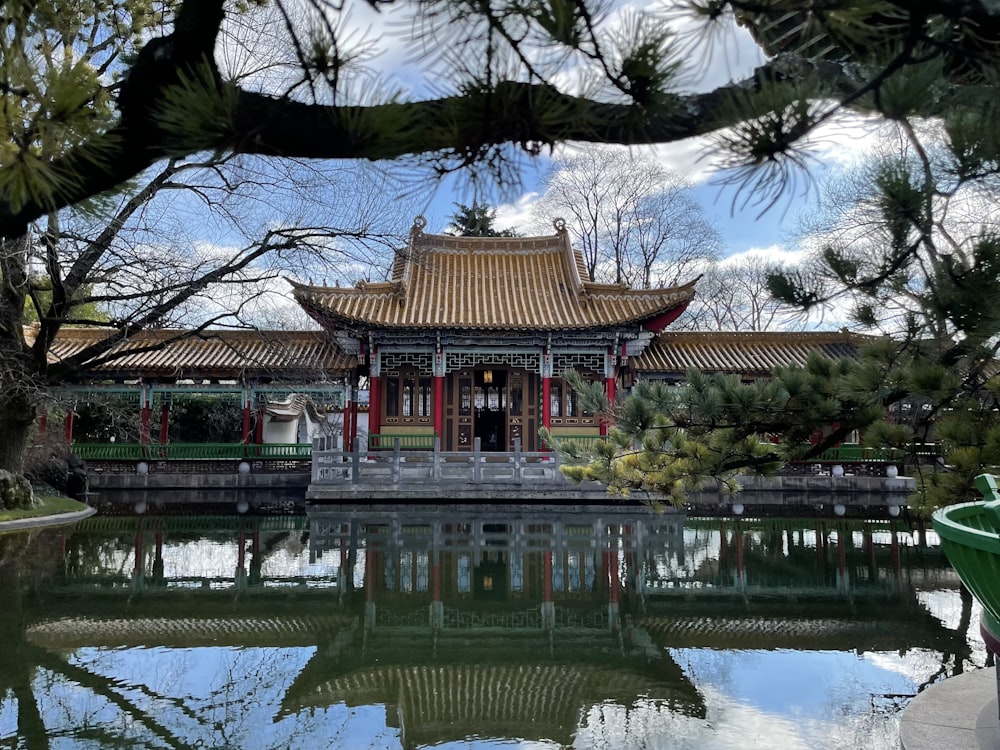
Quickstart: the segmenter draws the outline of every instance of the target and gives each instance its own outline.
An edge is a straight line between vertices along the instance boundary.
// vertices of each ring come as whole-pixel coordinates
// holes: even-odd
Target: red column
[[[254,419],[253,430],[253,443],[259,445],[263,443],[263,435],[267,403],[266,396],[258,393],[255,397],[251,393],[250,398],[252,401],[251,408]]]
[[[241,584],[241,579],[246,575],[246,532],[241,524],[238,534],[237,542],[238,548],[238,557],[234,583],[238,588]]]
[[[351,403],[351,433],[355,438],[358,434],[358,420],[359,402],[356,400]]]
[[[553,555],[552,551],[545,551],[543,554],[543,602],[553,602],[552,584],[553,574]]]
[[[251,417],[250,394],[248,389],[244,389],[243,394],[242,434],[242,442],[247,445],[250,441],[251,433]]]
[[[68,407],[64,420],[64,431],[65,439],[67,444],[72,444],[73,438],[73,434],[74,412],[73,407]]]
[[[549,631],[553,630],[555,623],[555,608],[553,600],[552,584],[553,572],[553,553],[551,550],[543,551],[543,601],[541,605],[542,626],[544,630]]]
[[[433,412],[433,426],[435,434],[438,438],[443,438],[443,414],[444,386],[445,376],[435,376],[433,379],[433,402],[432,406]]]
[[[168,442],[169,430],[169,402],[165,400],[164,401],[161,408],[160,423],[160,443],[164,445]]]
[[[619,551],[615,548],[608,552],[609,592],[609,601],[613,604],[618,604],[620,596],[619,555]]]
[[[345,392],[345,400],[342,417],[344,448],[346,452],[354,449],[354,436],[351,430],[351,415],[352,391],[351,386],[348,385]]]
[[[443,447],[443,421],[445,378],[446,374],[446,355],[442,346],[438,346],[435,350],[432,364],[431,373],[433,380],[432,403],[432,419],[435,436],[440,439]]]
[[[134,553],[135,557],[134,561],[133,582],[133,587],[137,588],[141,588],[144,571],[143,538],[143,533],[142,526],[140,523],[137,527],[134,542]]]
[[[380,433],[381,423],[382,378],[377,376],[370,378],[370,395],[368,425],[368,431],[370,435]]]
[[[254,433],[254,442],[259,445],[263,443],[263,431],[264,425],[265,407],[262,405],[256,409],[256,421]]]
[[[606,395],[610,404],[613,408],[616,394],[616,380],[614,376],[606,378],[605,385]],[[600,422],[600,431],[601,435],[607,435],[610,424],[610,420],[606,416],[602,416]]]
[[[550,410],[551,378],[547,375],[543,375],[542,380],[542,405],[541,414],[543,426],[547,429],[550,427],[551,419]]]
[[[365,590],[366,602],[374,602],[375,597],[376,579],[378,569],[375,556],[380,553],[370,548],[366,549],[364,582]]]
[[[612,348],[606,355],[605,370],[605,393],[610,404],[613,406],[616,396],[616,367],[614,363],[614,352]],[[601,415],[600,420],[600,435],[607,436],[610,425],[610,420],[607,415]]]
[[[901,574],[901,561],[899,540],[898,539],[896,529],[892,528],[891,549],[891,564],[893,572],[898,581]]]
[[[541,417],[542,425],[549,430],[551,423],[551,400],[552,354],[547,348],[542,351],[541,371],[542,385],[542,396]]]
[[[838,567],[839,587],[841,591],[846,592],[849,587],[849,583],[847,574],[846,555],[846,545],[845,530],[842,525],[838,530]]]
[[[47,411],[43,409],[40,412],[38,420],[38,431],[40,436],[44,436],[46,434],[47,422]]]
[[[150,404],[151,394],[148,386],[142,386],[141,395],[142,402],[140,414],[140,444],[145,445],[149,444],[150,431],[151,405]]]

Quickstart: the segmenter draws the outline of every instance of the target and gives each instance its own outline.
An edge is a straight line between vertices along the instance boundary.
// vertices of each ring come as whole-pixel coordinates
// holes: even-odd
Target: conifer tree
[[[505,186],[516,181],[514,152],[534,156],[559,143],[659,144],[708,135],[743,200],[766,209],[794,186],[809,158],[809,136],[842,116],[858,114],[907,126],[917,120],[941,123],[941,137],[961,180],[980,185],[995,179],[1000,147],[996,126],[1000,104],[1000,5],[984,0],[848,0],[837,2],[693,0],[636,13],[618,24],[599,1],[466,3],[462,0],[411,0],[373,5],[399,15],[393,36],[357,43],[347,4],[194,0],[162,4],[121,0],[87,3],[87,14],[61,0],[6,5],[0,45],[0,82],[4,111],[0,169],[0,358],[31,385],[30,351],[20,334],[32,222],[96,198],[149,170],[195,155],[378,161],[428,168],[437,176],[471,168]],[[978,383],[994,315],[981,304],[997,279],[997,241],[985,233],[963,253],[927,252],[926,201],[948,195],[929,192],[922,172],[898,165],[883,175],[889,243],[882,264],[865,276],[855,273],[852,259],[832,253],[828,259],[835,276],[859,292],[900,289],[899,272],[924,265],[931,284],[913,298],[927,302],[937,329],[968,338],[933,356],[949,376],[958,365],[961,383]],[[766,60],[749,75],[705,91],[690,90],[689,69],[712,54],[713,32],[737,25],[750,30]],[[408,49],[426,65],[430,86],[403,89],[374,82],[364,66],[379,46]],[[238,79],[229,68],[230,34],[259,24],[264,13],[278,13],[265,27],[284,36],[258,48],[258,75]],[[775,288],[791,301],[810,305],[824,293],[796,280]],[[6,408],[5,435],[31,404],[27,390],[21,407]],[[20,456],[15,445],[0,443],[0,465],[17,467]],[[108,55],[82,60],[76,48],[90,40]],[[963,387],[977,405],[984,390]]]
[[[474,202],[471,207],[463,204],[455,204],[456,209],[451,218],[451,223],[460,236],[473,237],[512,237],[517,236],[516,230],[510,229],[498,230],[493,226],[496,219],[496,210],[487,205]]]
[[[993,303],[1000,280],[1000,210],[995,206],[999,163],[993,153],[968,146],[981,132],[965,132],[966,122],[946,119],[940,129],[901,114],[890,125],[896,147],[882,152],[854,175],[845,190],[825,195],[826,221],[812,227],[820,242],[812,262],[794,271],[774,269],[767,280],[772,294],[789,307],[807,311],[833,303],[848,311],[853,328],[874,335],[860,350],[858,358],[834,362],[815,355],[804,367],[779,368],[770,381],[748,384],[692,371],[683,386],[662,392],[643,384],[615,407],[590,392],[592,406],[617,418],[614,440],[596,460],[567,470],[573,477],[600,479],[614,488],[651,488],[681,503],[685,494],[711,478],[730,482],[735,473],[768,473],[790,460],[814,458],[858,429],[866,445],[903,455],[919,482],[910,506],[921,513],[974,497],[974,476],[1000,470],[1000,308]],[[928,460],[921,447],[930,442],[940,445],[940,458]]]

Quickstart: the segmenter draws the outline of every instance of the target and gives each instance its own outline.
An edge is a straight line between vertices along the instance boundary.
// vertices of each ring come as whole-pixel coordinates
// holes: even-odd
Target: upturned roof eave
[[[669,296],[662,303],[643,311],[616,319],[596,320],[577,322],[554,321],[550,323],[528,323],[507,319],[482,323],[448,320],[423,322],[417,321],[397,322],[374,316],[364,316],[354,315],[313,298],[311,294],[296,297],[308,314],[322,324],[368,331],[376,329],[403,330],[434,330],[547,332],[565,330],[584,330],[602,327],[612,328],[642,324],[689,303],[694,298],[693,285],[686,285],[666,292],[662,290],[628,290],[632,292],[651,292],[643,295],[621,294],[623,303],[638,296],[661,297]],[[579,297],[577,303],[580,307],[589,304],[586,295]],[[676,293],[687,291],[690,286],[690,294]],[[401,299],[400,303],[405,305],[405,300]]]

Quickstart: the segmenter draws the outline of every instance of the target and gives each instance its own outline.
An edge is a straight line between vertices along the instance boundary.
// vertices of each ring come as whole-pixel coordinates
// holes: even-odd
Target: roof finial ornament
[[[427,224],[426,218],[422,215],[417,215],[414,219],[412,228],[411,229],[411,236],[416,236],[422,233]]]
[[[566,232],[566,223],[565,219],[561,218],[555,218],[553,221],[553,225],[557,233],[561,234]]]

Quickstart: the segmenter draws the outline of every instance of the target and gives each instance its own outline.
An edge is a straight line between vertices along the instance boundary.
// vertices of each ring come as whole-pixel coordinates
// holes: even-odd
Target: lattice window
[[[568,353],[555,351],[553,354],[553,373],[557,374],[569,369],[577,369],[575,370],[587,369],[599,373],[604,372],[604,354],[599,352],[595,353],[591,352],[575,352]]]
[[[433,352],[429,351],[410,351],[400,352],[390,351],[381,353],[381,366],[383,370],[398,370],[405,367],[415,367],[421,372],[431,372],[432,368]]]
[[[473,368],[480,365],[507,366],[529,370],[538,370],[539,364],[540,352],[465,351],[447,351],[447,367],[448,371]]]

